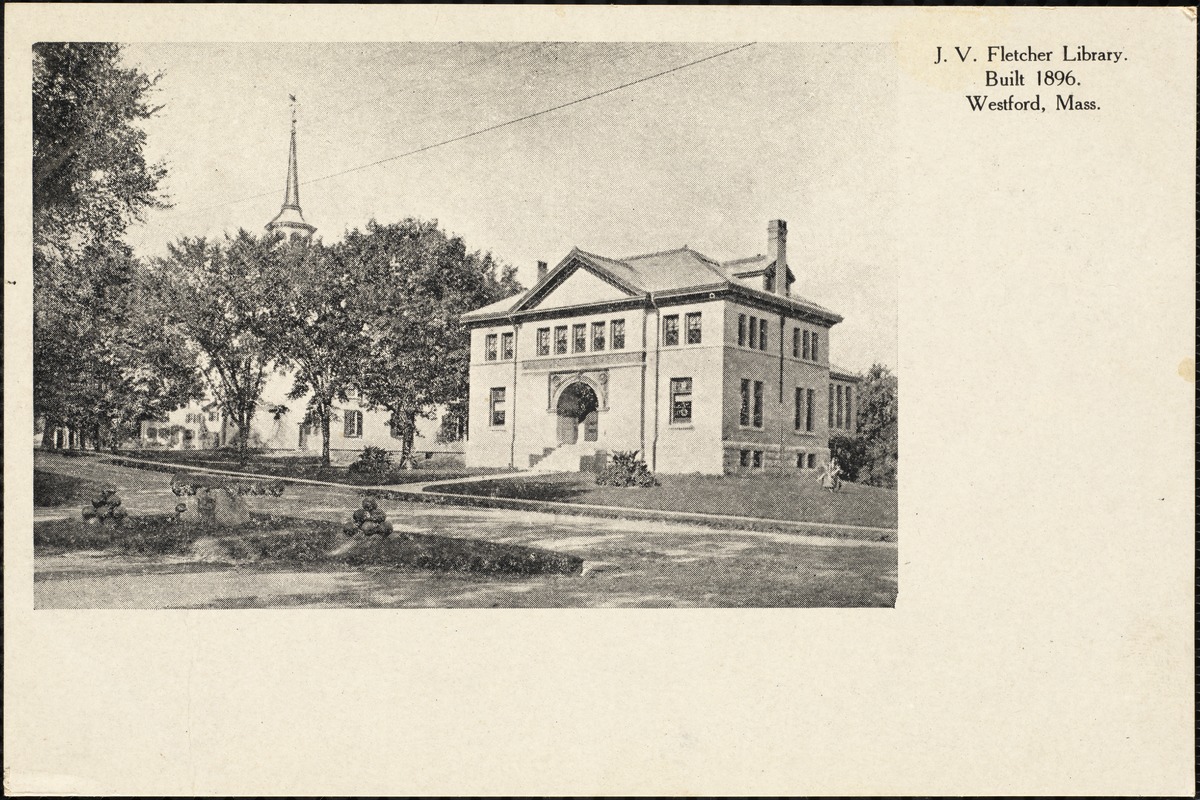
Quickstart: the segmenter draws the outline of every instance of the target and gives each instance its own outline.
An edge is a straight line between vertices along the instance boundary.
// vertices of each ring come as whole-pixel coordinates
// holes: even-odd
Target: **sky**
[[[278,212],[284,190],[292,94],[296,96],[301,205],[306,219],[328,243],[371,220],[436,219],[469,246],[516,266],[521,283],[532,285],[538,259],[555,265],[575,246],[613,258],[688,246],[720,261],[766,252],[768,220],[787,219],[789,263],[797,278],[793,291],[846,317],[831,333],[831,361],[853,371],[879,361],[895,369],[897,346],[896,162],[895,56],[890,45],[758,43],[681,69],[674,68],[738,47],[740,43],[453,42],[449,43],[137,43],[124,46],[124,61],[161,77],[152,100],[164,108],[145,124],[148,159],[168,164],[165,191],[174,207],[150,212],[127,236],[140,255],[160,255],[175,238],[260,229]],[[431,146],[635,81],[635,85],[451,143]]]

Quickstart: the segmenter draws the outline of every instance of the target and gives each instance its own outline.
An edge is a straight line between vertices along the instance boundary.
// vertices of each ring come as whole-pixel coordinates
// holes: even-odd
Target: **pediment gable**
[[[603,274],[581,259],[572,258],[548,275],[545,283],[531,291],[530,296],[520,304],[521,310],[568,307],[623,300],[638,294],[629,287],[622,286],[613,277]]]

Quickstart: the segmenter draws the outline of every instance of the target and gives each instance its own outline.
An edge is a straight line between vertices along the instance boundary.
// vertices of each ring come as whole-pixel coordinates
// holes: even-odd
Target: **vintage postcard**
[[[6,789],[13,794],[692,794],[1183,793],[1194,779],[1191,759],[1192,457],[1196,22],[1194,9],[924,9],[33,5],[6,8],[6,650]]]

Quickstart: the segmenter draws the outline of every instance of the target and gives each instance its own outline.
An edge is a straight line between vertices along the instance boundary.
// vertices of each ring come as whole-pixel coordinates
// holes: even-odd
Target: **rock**
[[[187,511],[187,503],[180,503],[175,506],[175,511],[177,514],[181,514]]]
[[[381,510],[378,509],[370,511],[368,518],[371,522],[378,523],[383,523],[386,519],[386,513]]]
[[[250,521],[250,513],[244,499],[221,488],[201,488],[193,495],[187,497],[185,511],[181,513],[180,519],[185,521],[224,526],[240,526]]]
[[[346,523],[342,528],[343,533],[348,536],[354,536],[358,532],[358,528],[355,524],[351,523]]]
[[[357,523],[361,523],[365,522],[368,518],[369,511],[362,509],[356,509],[353,513],[353,520]]]
[[[374,511],[378,508],[377,502],[374,498],[368,497],[363,499],[362,504],[362,508],[369,512]]]
[[[391,522],[387,521],[381,522],[381,535],[385,538],[389,536],[394,532],[394,528]]]
[[[371,521],[367,521],[362,524],[361,529],[366,535],[373,535],[381,531],[381,527],[378,523]]]
[[[82,518],[89,521],[96,519],[97,514],[95,507],[91,506],[85,506],[82,510]]]
[[[114,508],[121,505],[122,501],[120,497],[116,495],[113,495],[107,498],[106,504],[109,506]]]

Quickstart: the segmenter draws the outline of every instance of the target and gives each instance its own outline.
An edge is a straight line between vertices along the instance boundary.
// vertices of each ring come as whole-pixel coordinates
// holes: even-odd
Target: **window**
[[[810,469],[816,469],[816,454],[811,453],[807,455],[807,467]]]
[[[758,321],[756,317],[750,315],[749,320],[749,345],[750,349],[757,349],[758,327]]]
[[[501,358],[505,360],[511,360],[514,356],[514,333],[504,333],[501,337]]]
[[[218,417],[218,412],[212,410],[208,416],[209,421],[217,421]]]
[[[793,331],[792,354],[792,358],[800,358],[800,345],[801,329],[795,328]]]
[[[494,427],[503,427],[505,424],[506,410],[505,398],[506,390],[503,386],[491,389],[490,402],[490,413],[491,425]]]
[[[767,333],[768,329],[768,323],[766,319],[759,319],[759,349],[764,351],[767,350],[767,341],[768,337]]]
[[[663,346],[674,346],[679,344],[679,319],[678,315],[670,315],[663,318]]]
[[[183,440],[186,442],[194,440],[194,431],[190,429],[185,429],[183,432]]]
[[[828,426],[831,430],[834,426],[835,402],[835,390],[832,384],[829,388],[828,422]]]
[[[567,334],[568,330],[567,326],[556,326],[554,330],[555,346],[555,354],[567,354],[567,349],[568,338]]]
[[[806,464],[805,457],[805,453],[798,453],[796,459],[796,469],[804,469]]]
[[[767,292],[775,292],[775,278],[774,273],[766,273],[764,277],[764,290]]]
[[[797,387],[794,393],[794,429],[798,431],[804,427],[805,412],[804,403],[804,389]]]
[[[592,351],[601,351],[605,350],[606,343],[605,334],[606,324],[602,322],[592,322]]]
[[[763,427],[763,383],[760,381],[754,381],[754,387],[753,426],[759,428]]]
[[[810,340],[810,332],[806,330],[803,333],[802,359],[810,360],[811,349]]]
[[[818,340],[818,334],[814,331],[811,336],[811,359],[818,362],[821,360],[819,355]]]
[[[537,344],[537,356],[543,356],[548,355],[550,351],[550,328],[539,328],[537,332],[536,340]]]
[[[625,326],[623,318],[618,320],[613,320],[611,324],[611,348],[615,350],[625,348]]]
[[[743,426],[749,426],[750,422],[750,380],[741,380],[741,399],[739,423]]]
[[[346,410],[344,420],[344,438],[356,438],[362,436],[362,429],[363,415],[361,411],[353,410]]]
[[[839,385],[836,388],[836,427],[840,428],[844,427],[843,407],[843,387]]]
[[[812,389],[806,389],[805,416],[805,430],[811,432],[814,425],[814,407],[815,391]]]
[[[844,427],[849,430],[853,428],[853,420],[854,418],[851,409],[851,387],[849,386],[844,387],[845,423]]]
[[[146,430],[146,437],[150,439],[158,438],[158,430],[154,427],[148,427]]]
[[[746,314],[738,314],[738,346],[745,346],[746,342]]]
[[[750,450],[739,450],[739,465],[743,467],[748,467],[750,464]]]
[[[586,352],[586,324],[576,324],[572,326],[572,332],[573,352]]]
[[[688,313],[685,318],[687,344],[700,344],[702,340],[701,317],[701,312]]]
[[[763,454],[761,450],[753,450],[752,453],[752,468],[762,468],[762,454]]]
[[[674,378],[670,380],[671,403],[671,424],[686,424],[692,422],[692,378]]]
[[[497,358],[497,344],[498,338],[496,334],[488,334],[485,338],[485,361],[495,361]]]

